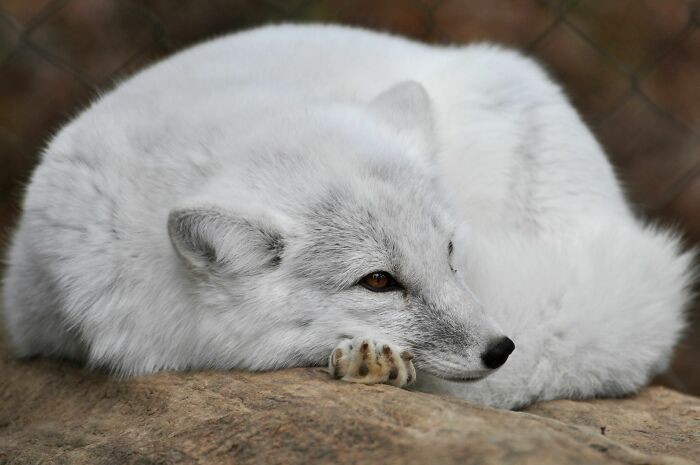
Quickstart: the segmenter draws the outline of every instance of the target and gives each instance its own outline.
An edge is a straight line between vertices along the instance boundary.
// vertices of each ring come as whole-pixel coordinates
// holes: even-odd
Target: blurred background
[[[476,41],[492,41],[512,46],[539,60],[562,85],[604,147],[625,186],[628,197],[641,216],[680,228],[689,247],[700,241],[700,0],[244,0],[0,0],[0,252],[5,246],[18,212],[23,188],[43,146],[56,131],[101,91],[109,90],[119,80],[162,57],[203,39],[269,22],[318,21],[349,24],[387,31],[433,43],[466,43]],[[700,396],[700,304],[691,310],[692,326],[679,348],[671,370],[655,381]]]

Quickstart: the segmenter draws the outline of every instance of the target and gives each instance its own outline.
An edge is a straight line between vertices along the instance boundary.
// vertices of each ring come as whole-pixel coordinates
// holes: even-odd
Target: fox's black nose
[[[504,364],[515,348],[515,345],[512,340],[507,337],[504,337],[495,343],[484,353],[481,356],[482,361],[488,368],[493,369],[497,368]]]

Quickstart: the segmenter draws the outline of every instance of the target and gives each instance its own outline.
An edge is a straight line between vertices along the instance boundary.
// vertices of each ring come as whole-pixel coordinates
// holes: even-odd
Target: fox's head
[[[328,104],[322,101],[291,104],[285,112],[251,117],[251,132],[234,143],[231,167],[226,167],[195,197],[182,201],[169,215],[169,235],[201,297],[202,310],[220,318],[221,338],[229,338],[228,350],[242,365],[256,369],[325,363],[331,350],[344,338],[366,336],[381,338],[413,351],[416,367],[443,378],[461,380],[480,378],[505,362],[514,345],[495,325],[460,274],[460,266],[469,258],[464,249],[466,230],[447,203],[433,174],[433,120],[429,96],[420,84],[407,82],[396,85],[368,103],[349,102]]]

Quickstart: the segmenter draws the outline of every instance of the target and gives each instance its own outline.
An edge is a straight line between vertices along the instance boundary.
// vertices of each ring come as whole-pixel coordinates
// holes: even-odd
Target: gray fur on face
[[[466,359],[478,367],[480,351],[490,335],[483,335],[484,316],[477,301],[456,275],[451,263],[455,224],[448,211],[431,190],[431,181],[416,174],[409,165],[401,166],[374,166],[368,170],[365,185],[337,185],[327,188],[321,198],[304,213],[305,241],[296,257],[288,257],[293,263],[298,279],[312,283],[325,292],[336,306],[328,311],[345,314],[380,328],[392,328],[395,332],[394,338],[415,353],[417,366],[442,376],[459,378],[461,365]],[[361,278],[374,271],[387,271],[400,283],[401,289],[381,295],[362,288],[356,285]],[[337,332],[347,337],[353,330],[338,328]]]

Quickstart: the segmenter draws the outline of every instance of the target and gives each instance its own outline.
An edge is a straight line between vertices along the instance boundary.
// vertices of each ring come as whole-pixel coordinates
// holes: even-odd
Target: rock
[[[700,400],[659,386],[647,388],[633,398],[621,399],[603,399],[584,401],[563,400],[540,403],[527,409],[529,413],[551,418],[567,423],[597,429],[608,438],[649,454],[663,454],[674,455],[696,461],[700,452]]]
[[[355,385],[331,380],[322,369],[315,368],[253,374],[238,372],[165,373],[123,381],[111,379],[103,373],[89,372],[71,363],[46,360],[18,361],[0,348],[0,464],[68,463],[73,464],[151,464],[172,463],[291,464],[325,463],[418,464],[614,464],[691,464],[700,456],[700,400],[661,388],[650,388],[633,398],[617,400],[558,401],[539,404],[524,412],[501,411],[442,396],[407,391],[387,386]]]

